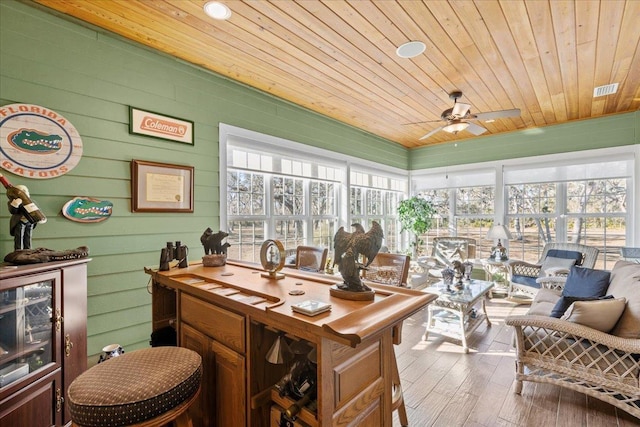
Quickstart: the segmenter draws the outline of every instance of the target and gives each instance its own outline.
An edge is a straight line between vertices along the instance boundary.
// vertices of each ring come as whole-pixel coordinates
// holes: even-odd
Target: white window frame
[[[472,176],[474,171],[492,168],[495,172],[495,209],[494,222],[503,224],[507,222],[506,190],[507,186],[504,182],[504,174],[505,170],[531,169],[532,164],[550,168],[589,164],[601,162],[614,162],[618,160],[632,161],[631,172],[627,182],[627,211],[625,219],[626,225],[625,234],[627,246],[640,246],[640,197],[634,197],[640,185],[640,145],[631,145],[566,153],[562,153],[478,163],[418,170],[411,171],[410,177],[411,187],[411,194],[416,194],[420,191],[431,188],[442,188],[439,184],[453,177],[465,184],[464,174]]]
[[[227,160],[228,148],[230,140],[239,141],[247,147],[269,147],[269,151],[287,157],[298,155],[300,159],[318,159],[322,162],[341,167],[343,171],[344,178],[339,187],[336,205],[338,221],[337,228],[343,226],[350,231],[351,218],[349,204],[350,170],[363,171],[375,175],[380,175],[394,179],[404,180],[404,198],[408,194],[409,171],[350,156],[324,149],[226,124],[219,123],[219,171],[220,181],[219,185],[220,197],[220,227],[224,229],[228,221],[227,208]],[[272,226],[274,222],[267,219],[267,227],[270,229],[265,231],[265,239],[274,238],[272,231]],[[312,227],[312,218],[311,211],[307,210],[308,217],[307,228]],[[312,235],[311,230],[306,230],[305,239],[310,239]],[[280,175],[280,173],[273,170],[273,174]],[[272,191],[269,184],[266,191]],[[305,201],[307,207],[310,199]],[[307,184],[306,191],[311,187]],[[315,180],[313,176],[308,180]],[[405,246],[404,240],[401,245]]]

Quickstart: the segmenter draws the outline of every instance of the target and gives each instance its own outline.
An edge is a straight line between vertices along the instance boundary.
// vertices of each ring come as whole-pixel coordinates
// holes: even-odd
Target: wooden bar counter
[[[291,364],[278,365],[267,362],[265,356],[280,333],[291,343],[297,340],[307,340],[317,351],[317,411],[303,409],[298,416],[301,425],[322,426],[392,426],[392,393],[393,345],[399,338],[399,327],[402,321],[435,299],[435,295],[402,288],[370,284],[376,293],[373,301],[351,301],[330,296],[330,286],[341,281],[340,277],[309,273],[291,269],[284,269],[285,279],[276,280],[260,276],[263,270],[255,264],[229,262],[223,267],[205,267],[200,264],[192,264],[187,268],[164,271],[145,269],[153,280],[153,331],[170,326],[176,329],[178,345],[198,351],[204,359],[203,387],[199,402],[192,409],[195,426],[270,426],[271,407],[276,403],[285,409],[294,401],[279,396],[272,386],[288,372]],[[290,306],[309,299],[331,303],[332,310],[312,317],[293,312]],[[304,295],[289,295],[291,290],[304,291]]]

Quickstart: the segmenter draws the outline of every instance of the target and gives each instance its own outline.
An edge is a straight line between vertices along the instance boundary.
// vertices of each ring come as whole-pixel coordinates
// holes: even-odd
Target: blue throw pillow
[[[614,298],[613,295],[605,295],[607,296],[595,297],[583,297],[565,296],[561,296],[555,305],[551,312],[550,316],[553,317],[558,318],[562,317],[571,304],[576,301],[586,301],[597,300],[610,299]]]
[[[599,297],[605,295],[609,285],[610,273],[608,271],[572,266],[562,292],[562,296],[585,297]]]

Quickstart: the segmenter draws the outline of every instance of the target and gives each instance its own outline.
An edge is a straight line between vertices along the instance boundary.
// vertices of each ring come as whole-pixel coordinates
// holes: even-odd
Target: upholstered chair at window
[[[298,246],[296,252],[296,259],[295,268],[308,271],[316,272],[320,272],[324,271],[328,252],[328,248],[309,246]]]

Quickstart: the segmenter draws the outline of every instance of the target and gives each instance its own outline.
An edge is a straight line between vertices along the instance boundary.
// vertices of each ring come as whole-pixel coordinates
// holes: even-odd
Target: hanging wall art
[[[78,132],[72,124],[62,115],[45,107],[29,104],[11,104],[0,107],[0,166],[7,171],[19,176],[37,179],[46,179],[55,178],[71,171],[80,161],[83,149],[82,141]]]

